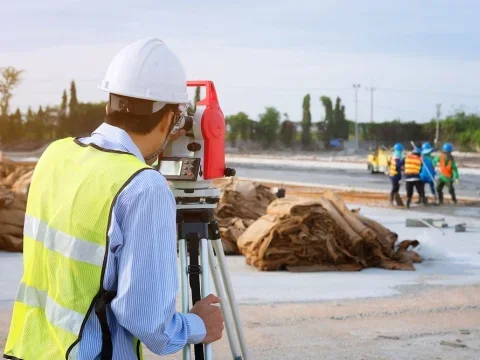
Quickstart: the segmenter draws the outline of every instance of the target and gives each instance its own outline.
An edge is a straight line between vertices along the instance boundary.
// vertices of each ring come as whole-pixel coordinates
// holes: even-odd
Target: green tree
[[[341,121],[342,123],[341,116],[341,101],[339,97],[336,98],[335,107],[333,111],[332,134],[333,139],[334,138],[338,138],[340,137],[341,127]]]
[[[338,96],[336,99],[335,107],[333,111],[333,121],[331,134],[332,138],[337,138],[348,139],[349,135],[348,127],[348,123],[345,117],[345,106],[341,105],[341,100]]]
[[[29,139],[34,139],[36,138],[35,127],[35,121],[36,115],[32,110],[30,106],[27,111],[25,125],[25,137]]]
[[[240,111],[238,114],[232,115],[226,117],[226,122],[229,127],[229,131],[227,137],[228,140],[233,147],[237,146],[237,142],[239,138],[245,141],[250,139],[249,132],[251,124],[251,120],[248,117],[248,115]]]
[[[257,134],[261,140],[264,148],[270,148],[275,142],[277,138],[277,133],[279,128],[280,120],[280,112],[273,107],[267,107],[264,113],[260,114],[259,118]]]
[[[324,131],[323,138],[326,144],[328,144],[331,139],[333,139],[334,129],[334,122],[333,113],[332,102],[330,98],[326,96],[322,96],[320,99],[324,107],[325,115],[324,123],[322,127],[323,127]]]
[[[23,129],[22,116],[20,110],[17,108],[16,112],[10,115],[9,114],[8,131],[5,140],[6,142],[11,143],[17,141],[23,137]]]
[[[345,114],[345,107],[346,106],[342,105],[340,111],[341,116],[340,137],[348,141],[350,132],[349,131],[349,124]]]
[[[312,126],[310,107],[310,94],[308,94],[304,96],[302,108],[303,106],[302,127],[302,145],[303,149],[309,149],[311,145],[312,136],[311,135],[311,124]]]
[[[34,139],[45,139],[46,131],[46,117],[45,112],[42,107],[43,106],[39,106],[39,108],[37,112],[34,117],[33,124],[34,135]]]
[[[249,119],[248,126],[248,132],[247,137],[248,135],[248,140],[252,140],[254,141],[258,140],[257,130],[258,124],[256,121]]]
[[[64,90],[62,95],[62,99],[59,111],[58,118],[58,135],[62,137],[65,136],[69,135],[69,126],[67,112],[68,100],[67,96],[67,92],[68,91]]]
[[[280,128],[280,138],[282,143],[284,147],[288,149],[292,149],[294,146],[295,141],[297,136],[296,127],[295,123],[289,120],[288,114],[284,113],[284,120],[281,125]]]
[[[87,136],[93,132],[96,128],[102,124],[104,118],[105,112],[106,102],[102,102],[100,103],[80,103],[77,108],[79,116],[81,120],[77,131],[77,136]]]
[[[9,66],[1,69],[0,76],[0,115],[8,115],[9,105],[11,99],[13,95],[13,90],[20,84],[21,80],[21,75],[23,72],[23,70],[18,70],[13,67]]]
[[[194,110],[196,110],[197,103],[202,99],[200,99],[201,93],[201,89],[200,87],[196,87],[195,91],[194,102]]]
[[[59,110],[57,107],[53,107],[47,106],[43,114],[43,120],[42,118],[44,130],[43,138],[50,140],[56,139],[58,136],[57,132],[59,120]]]
[[[78,106],[77,93],[75,82],[72,80],[70,88],[70,96],[69,107],[68,122],[67,133],[70,135],[77,135],[78,132],[82,127],[80,123],[80,119]]]
[[[0,68],[0,144],[3,139],[3,142],[8,142],[10,127],[9,110],[9,106],[11,98],[12,98],[14,89],[20,84],[21,80],[21,75],[23,72],[23,70],[18,70],[13,67],[9,66],[10,67]]]

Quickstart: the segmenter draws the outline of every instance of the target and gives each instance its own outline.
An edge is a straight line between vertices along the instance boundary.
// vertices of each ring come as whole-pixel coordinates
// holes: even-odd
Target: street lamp
[[[361,85],[359,84],[353,84],[353,86],[355,94],[355,139],[356,149],[359,149],[358,128],[358,89],[359,89]]]

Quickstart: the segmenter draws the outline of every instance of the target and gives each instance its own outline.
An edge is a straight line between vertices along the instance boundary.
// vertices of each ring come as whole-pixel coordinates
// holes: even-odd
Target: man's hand
[[[220,307],[213,305],[220,303],[221,299],[212,294],[199,301],[193,306],[190,312],[195,314],[199,316],[203,321],[205,325],[206,329],[206,336],[203,342],[204,344],[208,344],[214,342],[218,340],[222,337],[222,332],[224,328],[224,321],[222,313]]]

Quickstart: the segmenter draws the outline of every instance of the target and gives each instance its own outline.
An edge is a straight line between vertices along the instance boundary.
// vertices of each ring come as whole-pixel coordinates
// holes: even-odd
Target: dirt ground
[[[374,359],[417,360],[446,359],[480,359],[480,287],[442,287],[419,291],[412,287],[404,286],[402,296],[393,297],[306,303],[240,306],[252,359],[258,360],[329,359],[367,360]],[[214,348],[215,359],[231,359],[227,340],[223,338]],[[451,345],[442,345],[441,341],[450,342],[462,347],[455,347]],[[180,354],[165,357],[167,359],[181,359]],[[158,358],[150,353],[145,359],[153,359]]]
[[[273,301],[280,295],[268,293],[268,301],[250,304],[243,301],[239,307],[252,360],[304,360],[331,359],[354,360],[433,360],[480,360],[480,275],[474,285],[462,285],[461,279],[455,281],[457,286],[431,285],[432,280],[441,279],[443,275],[427,273],[416,282],[409,280],[394,288],[400,293],[386,297],[379,293],[373,282],[397,279],[405,273],[383,272],[362,275],[371,283],[371,296],[357,299],[282,303]],[[252,298],[265,290],[258,286],[279,288],[289,286],[287,282],[269,274],[259,274],[250,269],[248,273],[238,272],[237,267],[231,266],[241,287],[246,282],[251,286]],[[385,195],[360,192],[340,193],[349,203],[379,206],[385,203]],[[317,291],[334,291],[337,283],[325,281],[326,275],[316,273],[317,278],[308,279],[317,283],[299,283],[295,289],[302,292]],[[3,350],[9,326],[11,313],[8,303],[13,297],[9,295],[4,301],[0,295],[0,349]],[[226,336],[214,346],[215,360],[232,359]],[[288,196],[315,197],[322,193],[316,188],[288,187],[287,192]],[[459,252],[466,250],[465,238],[459,236],[456,240],[461,244]],[[144,359],[149,360],[160,358],[146,350]],[[183,358],[179,353],[162,358],[171,360]],[[475,233],[465,234],[471,240],[479,239]],[[475,246],[475,254],[480,254],[479,248]],[[451,263],[445,262],[445,267],[450,269]],[[262,282],[252,281],[262,276]],[[14,288],[19,283],[15,277]],[[464,203],[465,208],[474,205]],[[352,279],[350,290],[355,285]]]
[[[453,360],[480,359],[480,287],[441,287],[418,291],[415,287],[404,286],[402,290],[402,295],[393,297],[306,303],[257,305],[242,305],[240,309],[252,360],[307,360],[326,359],[371,360],[408,360],[412,359],[425,360]],[[214,346],[215,359],[232,359],[226,336]],[[0,315],[0,348],[3,349],[10,319],[10,311],[1,310]],[[144,355],[146,360],[160,358],[147,350]],[[180,353],[163,358],[170,360],[181,359]],[[450,345],[442,345],[441,341],[446,341]]]

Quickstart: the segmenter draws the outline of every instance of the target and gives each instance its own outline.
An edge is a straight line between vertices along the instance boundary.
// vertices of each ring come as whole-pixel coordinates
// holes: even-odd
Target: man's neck
[[[155,144],[152,140],[152,136],[150,134],[146,135],[143,135],[135,134],[127,132],[130,137],[140,151],[142,155],[144,158],[156,151]]]

